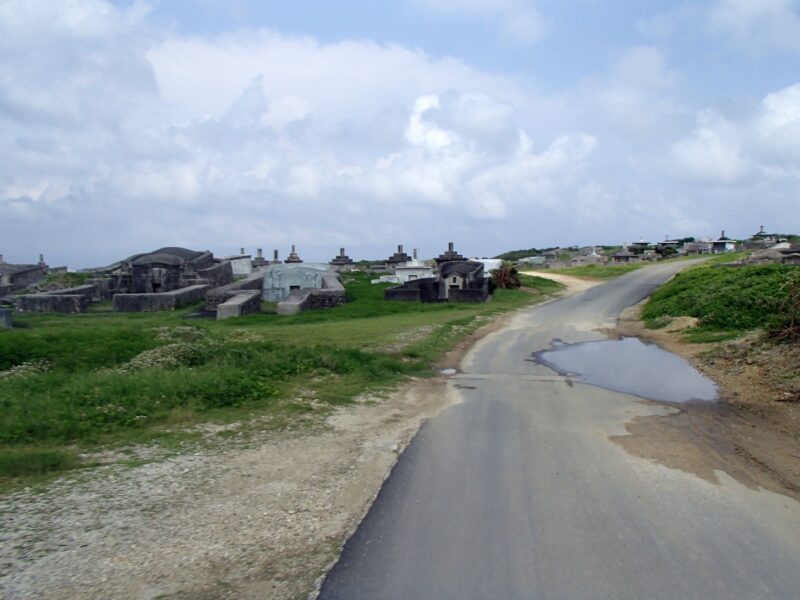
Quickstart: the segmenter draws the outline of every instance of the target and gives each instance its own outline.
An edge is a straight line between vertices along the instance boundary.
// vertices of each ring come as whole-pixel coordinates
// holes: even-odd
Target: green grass
[[[370,285],[368,276],[356,275],[345,281],[349,302],[334,309],[283,316],[270,312],[220,322],[185,318],[193,309],[162,313],[120,314],[100,311],[79,315],[37,314],[15,316],[21,327],[0,332],[0,486],[80,466],[75,451],[154,439],[196,422],[246,420],[254,416],[268,416],[275,426],[293,426],[317,411],[345,403],[365,392],[386,390],[409,377],[432,374],[437,359],[491,316],[519,308],[553,294],[561,286],[540,278],[526,278],[526,285],[537,290],[498,290],[491,302],[479,304],[413,303],[383,300],[384,285]]]
[[[547,295],[552,295],[558,293],[564,286],[552,280],[530,275],[519,274],[519,278],[521,285],[525,288],[532,289]]]
[[[800,273],[797,267],[785,265],[768,265],[737,267],[719,266],[720,262],[730,262],[731,254],[725,259],[719,257],[681,273],[658,289],[644,307],[642,315],[648,326],[656,326],[667,317],[689,316],[699,318],[699,327],[688,331],[687,335],[691,341],[718,341],[735,337],[746,331],[779,327],[785,317],[783,306],[788,296],[786,285],[792,279],[797,280]]]

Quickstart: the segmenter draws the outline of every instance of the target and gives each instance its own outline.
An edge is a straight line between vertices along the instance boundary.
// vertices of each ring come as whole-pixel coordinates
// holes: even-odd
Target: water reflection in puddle
[[[646,344],[636,338],[622,338],[624,339],[582,343],[569,345],[558,340],[554,341],[552,350],[544,351],[534,354],[537,361],[563,375],[573,376],[582,382],[615,391],[633,394],[644,398],[670,402],[685,402],[693,400],[712,401],[717,399],[718,391],[715,383],[703,375],[682,358],[651,344]]]

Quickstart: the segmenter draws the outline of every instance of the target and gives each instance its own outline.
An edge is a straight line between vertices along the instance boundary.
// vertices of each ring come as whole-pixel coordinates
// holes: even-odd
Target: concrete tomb
[[[484,302],[490,297],[489,278],[485,276],[483,264],[464,260],[439,263],[438,273],[436,277],[411,280],[400,286],[385,290],[384,295],[387,300],[419,301],[426,302]]]
[[[333,307],[345,301],[345,293],[337,272],[331,269],[329,265],[309,263],[303,264],[272,265],[264,271],[262,300],[278,303],[278,314],[292,314],[308,309]]]
[[[304,263],[306,264],[287,263],[279,265],[271,265],[265,270],[263,278],[263,301],[278,302],[287,298],[292,291],[303,289],[318,289],[322,287],[323,275],[330,269],[327,264]]]

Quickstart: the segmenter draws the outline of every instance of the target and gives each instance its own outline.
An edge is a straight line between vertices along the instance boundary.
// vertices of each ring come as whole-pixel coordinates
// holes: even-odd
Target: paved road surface
[[[424,600],[467,599],[713,599],[800,598],[800,503],[778,494],[747,489],[722,473],[718,485],[628,454],[608,436],[625,434],[624,423],[637,415],[666,414],[673,409],[566,379],[529,359],[532,353],[549,347],[555,337],[568,343],[605,339],[596,329],[613,326],[619,311],[643,298],[680,266],[661,265],[635,272],[576,296],[524,311],[507,328],[483,339],[464,360],[464,373],[450,380],[465,400],[424,425],[397,464],[368,515],[324,583],[320,597],[327,600],[392,599]]]

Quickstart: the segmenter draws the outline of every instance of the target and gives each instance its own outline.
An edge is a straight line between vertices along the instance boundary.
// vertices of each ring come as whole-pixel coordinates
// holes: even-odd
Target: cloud
[[[584,114],[584,119],[595,126],[611,131],[616,135],[649,140],[682,119],[683,110],[676,96],[676,84],[679,78],[676,72],[670,67],[664,54],[660,49],[648,46],[633,46],[619,52],[607,75],[602,77],[591,77],[581,83],[575,102]]]
[[[693,178],[706,182],[724,184],[741,183],[745,178],[778,179],[785,177],[800,178],[800,82],[766,95],[752,112],[735,121],[711,109],[706,109],[698,113],[696,128],[692,135],[673,144],[671,150],[678,176]]]
[[[672,154],[680,175],[696,179],[703,182],[729,184],[738,182],[747,174],[748,166],[746,159],[741,155],[737,128],[709,110],[699,114],[697,127],[691,137],[676,143],[672,147]]]
[[[540,41],[547,35],[549,27],[546,20],[537,9],[534,3],[527,0],[411,0],[414,4],[426,12],[450,16],[459,16],[463,15],[493,19],[505,37],[516,42],[528,44]]]
[[[800,17],[796,9],[796,3],[792,0],[717,0],[709,9],[708,18],[712,30],[728,35],[739,44],[757,50],[773,49],[782,50],[800,50]]]
[[[563,132],[548,139],[522,113],[549,102],[515,78],[486,73],[451,58],[435,58],[403,46],[347,41],[325,44],[308,37],[286,36],[265,29],[210,36],[177,36],[150,26],[143,6],[122,9],[97,1],[77,4],[41,3],[26,17],[26,3],[16,4],[14,26],[37,29],[35,35],[6,39],[7,55],[43,54],[33,69],[25,62],[3,61],[0,94],[0,120],[8,134],[0,142],[7,159],[0,169],[0,210],[12,218],[3,225],[5,243],[38,245],[51,254],[56,240],[45,232],[59,222],[59,244],[82,265],[108,262],[128,253],[167,243],[201,247],[213,242],[223,247],[300,244],[308,248],[386,242],[404,231],[417,230],[420,237],[441,236],[441,207],[454,212],[451,220],[466,232],[488,219],[507,219],[520,210],[553,205],[560,190],[569,190],[593,143],[587,134]],[[117,243],[104,246],[90,241],[111,233]],[[82,249],[98,247],[101,253],[90,259]],[[40,40],[52,32],[54,43],[42,46]],[[534,151],[531,139],[537,139],[544,149]]]
[[[694,235],[690,225],[710,223],[754,194],[766,199],[753,209],[792,214],[800,169],[798,84],[766,92],[753,109],[733,114],[723,106],[695,107],[680,95],[682,79],[661,47],[636,46],[619,51],[605,70],[578,83],[543,92],[521,77],[490,72],[450,57],[437,57],[403,45],[347,40],[331,42],[264,29],[235,30],[216,35],[191,35],[156,26],[144,3],[122,8],[100,0],[57,2],[0,2],[0,181],[0,236],[8,259],[24,261],[41,252],[77,267],[105,263],[147,248],[176,244],[230,253],[241,247],[285,248],[295,242],[306,259],[328,259],[343,245],[355,257],[381,257],[396,243],[412,244],[431,255],[452,238],[468,253],[487,254],[517,247],[627,239],[668,227],[671,235]],[[527,2],[463,3],[460,9],[500,20],[510,8],[531,7]]]
[[[759,113],[756,118],[754,124],[757,141],[762,149],[775,162],[792,164],[795,169],[800,170],[800,82],[767,95],[762,101]]]

